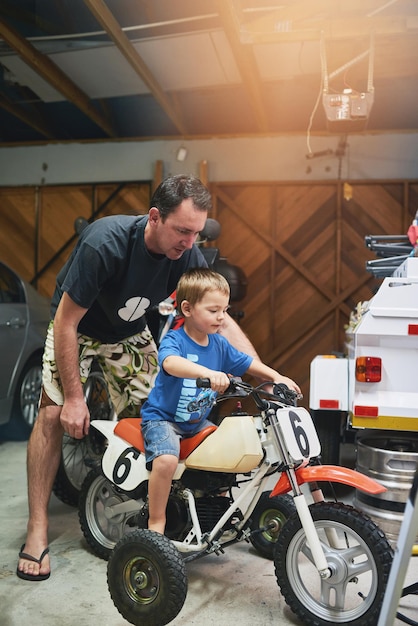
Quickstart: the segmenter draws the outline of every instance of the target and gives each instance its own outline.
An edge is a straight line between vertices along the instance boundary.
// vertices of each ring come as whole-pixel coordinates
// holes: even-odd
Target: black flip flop
[[[37,574],[39,575],[30,574],[20,571],[17,567],[16,573],[18,577],[24,580],[31,581],[44,581],[50,577],[50,571],[46,574]],[[31,555],[27,553],[23,552],[26,544],[23,544],[19,553],[19,558],[21,558],[35,562],[40,565],[43,559],[49,552],[49,546],[44,550],[38,559]]]

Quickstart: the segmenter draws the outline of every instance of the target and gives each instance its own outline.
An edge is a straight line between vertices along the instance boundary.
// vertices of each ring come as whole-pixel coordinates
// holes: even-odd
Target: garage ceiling
[[[46,0],[0,0],[0,145],[93,140],[256,135],[309,132],[349,133],[366,131],[391,132],[418,131],[418,1],[412,0]],[[323,99],[324,93],[328,98],[328,116]],[[349,112],[344,107],[348,96]]]

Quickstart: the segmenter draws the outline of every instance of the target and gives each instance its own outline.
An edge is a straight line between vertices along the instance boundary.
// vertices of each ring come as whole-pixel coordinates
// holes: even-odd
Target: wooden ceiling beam
[[[365,17],[327,18],[322,18],[307,20],[302,20],[295,16],[293,20],[283,20],[277,11],[263,18],[261,23],[257,21],[243,25],[240,32],[240,41],[244,44],[279,43],[319,40],[322,35],[325,39],[336,40],[350,39],[369,36],[372,31],[377,39],[383,36],[403,37],[408,36],[415,37],[418,31],[418,16]]]
[[[257,66],[252,49],[243,47],[240,40],[240,27],[241,17],[237,12],[233,0],[217,0],[217,7],[221,20],[224,29],[236,63],[245,87],[250,97],[259,130],[263,132],[269,132],[269,126],[263,101]]]
[[[287,23],[297,20],[299,21],[316,17],[322,15],[330,10],[330,0],[315,0],[315,3],[310,0],[297,0],[272,11],[265,14],[261,17],[255,19],[250,22],[253,26],[263,30],[271,26],[272,20],[274,20],[277,28],[278,24],[282,27]]]
[[[20,120],[28,126],[32,128],[45,137],[52,140],[56,139],[54,133],[42,122],[36,119],[37,115],[33,112],[29,113],[21,106],[11,101],[3,95],[0,95],[0,106],[9,113]]]
[[[162,108],[181,134],[187,135],[187,131],[180,115],[143,60],[121,28],[119,24],[103,0],[84,0],[85,4],[94,16],[98,22],[106,31],[111,40],[112,40],[143,82],[146,84],[152,95]]]
[[[45,80],[78,108],[109,136],[112,137],[117,136],[107,118],[98,112],[89,98],[78,86],[74,84],[64,72],[48,57],[42,54],[16,31],[8,25],[0,18],[0,36],[23,60],[28,65]]]

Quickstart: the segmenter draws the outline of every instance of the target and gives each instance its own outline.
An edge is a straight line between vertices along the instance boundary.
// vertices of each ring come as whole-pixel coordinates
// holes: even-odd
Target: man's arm
[[[233,319],[229,314],[227,314],[222,327],[219,333],[226,337],[231,344],[238,350],[259,360],[260,359],[253,345],[237,323]]]
[[[259,378],[265,380],[271,381],[277,383],[283,383],[298,393],[301,393],[301,390],[297,383],[288,377],[281,374],[277,371],[271,368],[257,359],[254,359],[251,364],[247,371],[249,374]]]
[[[61,415],[61,422],[64,429],[71,437],[81,438],[88,433],[89,423],[89,412],[84,399],[83,389],[80,378],[77,330],[79,322],[88,310],[77,305],[68,294],[64,293],[57,309],[54,321],[54,349],[56,362],[64,395],[64,403]]]
[[[233,346],[242,352],[254,357],[254,359],[248,371],[248,373],[263,381],[270,380],[278,382],[283,382],[299,393],[301,392],[299,386],[291,379],[278,373],[262,363],[255,349],[248,338],[236,322],[232,319],[230,315],[225,315],[225,322],[220,334],[224,335]]]

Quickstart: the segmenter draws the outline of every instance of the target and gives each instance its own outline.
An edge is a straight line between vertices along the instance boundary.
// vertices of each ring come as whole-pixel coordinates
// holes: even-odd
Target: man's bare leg
[[[61,454],[63,430],[59,419],[62,406],[48,406],[40,409],[38,417],[36,421],[28,444],[27,459],[29,516],[27,527],[27,536],[23,551],[38,559],[48,544],[48,507],[54,481],[59,464]],[[50,571],[50,563],[49,556],[47,553],[40,564],[23,558],[19,559],[18,569],[24,573],[33,575],[46,574]]]
[[[154,459],[148,487],[149,495],[149,516],[148,529],[164,534],[166,519],[166,509],[171,486],[172,479],[178,464],[177,456],[165,454]]]

